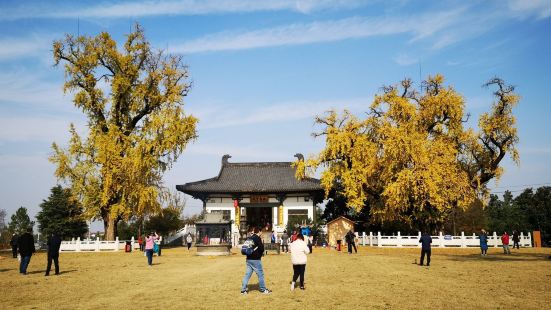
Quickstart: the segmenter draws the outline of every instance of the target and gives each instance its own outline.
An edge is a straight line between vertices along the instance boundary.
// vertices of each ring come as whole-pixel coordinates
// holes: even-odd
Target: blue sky
[[[495,75],[516,86],[522,99],[515,111],[519,128],[521,164],[517,167],[508,160],[504,161],[505,172],[500,183],[492,185],[496,194],[507,189],[518,191],[529,185],[551,184],[551,135],[549,89],[551,82],[551,1],[522,0],[500,1],[359,1],[351,0],[289,1],[255,0],[213,1],[136,1],[125,2],[105,1],[2,1],[0,7],[0,208],[6,209],[9,216],[20,206],[27,206],[32,216],[39,210],[38,206],[57,182],[53,175],[54,167],[47,160],[52,142],[66,144],[69,122],[75,123],[81,132],[85,131],[86,120],[72,104],[70,95],[62,92],[63,68],[53,66],[51,48],[53,40],[62,38],[66,33],[92,35],[106,30],[121,43],[135,22],[140,22],[154,47],[183,55],[191,74],[193,89],[185,99],[186,110],[200,119],[198,140],[192,143],[164,179],[168,187],[217,175],[222,154],[232,154],[232,161],[291,161],[295,153],[312,154],[323,148],[323,141],[312,138],[314,116],[332,108],[350,110],[359,115],[365,111],[382,85],[395,83],[407,76],[418,82],[420,77],[440,73],[465,97],[468,112],[472,114],[470,125],[475,126],[478,115],[488,109],[492,101],[491,91],[480,86]],[[201,203],[188,197],[186,214],[199,211]]]

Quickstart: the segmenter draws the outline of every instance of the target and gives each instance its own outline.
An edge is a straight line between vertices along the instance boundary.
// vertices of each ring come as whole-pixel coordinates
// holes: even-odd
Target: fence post
[[[373,234],[370,230],[369,237],[369,245],[370,247],[373,246]]]
[[[423,245],[418,241],[420,241],[422,234],[419,230],[418,234],[417,247],[421,247]]]
[[[99,237],[96,237],[95,250],[97,252],[101,251],[100,250],[100,242]]]
[[[78,252],[82,251],[81,250],[81,241],[79,236],[76,241],[75,247],[76,247],[75,251]]]
[[[379,230],[377,237],[377,242],[378,240],[377,244],[378,242],[378,247],[382,247],[381,236],[381,234]]]
[[[365,232],[362,232],[362,246],[365,246],[365,240],[366,236]]]
[[[397,234],[397,247],[402,247],[402,240],[400,231],[398,231]]]
[[[497,248],[498,247],[498,243],[497,234],[494,230],[493,234],[494,244],[494,248]]]
[[[464,232],[462,230],[461,235],[461,248],[466,248],[466,241]]]
[[[528,243],[529,243],[528,247],[532,247],[532,235],[529,231],[527,234],[528,239]]]
[[[135,239],[133,235],[131,238],[131,250],[134,250],[135,248]]]
[[[441,230],[439,233],[439,247],[445,247],[444,244],[443,232]]]
[[[115,247],[114,251],[119,251],[119,238],[117,235],[115,242]]]

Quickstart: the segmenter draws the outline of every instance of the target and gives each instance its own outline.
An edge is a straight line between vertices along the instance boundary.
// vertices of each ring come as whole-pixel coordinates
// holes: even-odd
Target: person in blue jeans
[[[32,234],[32,228],[28,228],[26,232],[19,237],[18,242],[18,250],[21,257],[20,268],[20,273],[26,276],[27,272],[27,268],[30,262],[32,254],[35,252],[34,242],[34,238]]]
[[[246,272],[244,277],[242,281],[241,294],[245,296],[248,292],[247,286],[250,278],[252,275],[253,271],[257,274],[259,283],[259,289],[261,293],[266,294],[270,294],[272,291],[266,288],[264,276],[261,259],[264,252],[264,246],[260,237],[259,238],[260,230],[256,226],[253,230],[253,234],[251,237],[252,241],[253,239],[255,251],[246,257]]]

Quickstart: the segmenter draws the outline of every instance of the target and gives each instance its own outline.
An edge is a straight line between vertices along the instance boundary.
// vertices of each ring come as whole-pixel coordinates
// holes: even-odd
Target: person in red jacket
[[[510,238],[507,232],[504,232],[502,236],[501,237],[502,244],[503,246],[504,254],[511,254],[509,247],[509,242]]]

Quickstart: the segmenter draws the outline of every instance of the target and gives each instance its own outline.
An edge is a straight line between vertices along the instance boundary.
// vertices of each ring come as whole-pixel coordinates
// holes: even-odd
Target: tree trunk
[[[104,224],[104,233],[105,231],[104,239],[107,240],[112,241],[116,238],[118,233],[117,231],[117,227],[118,219],[114,218],[112,215],[108,214],[103,218]]]

